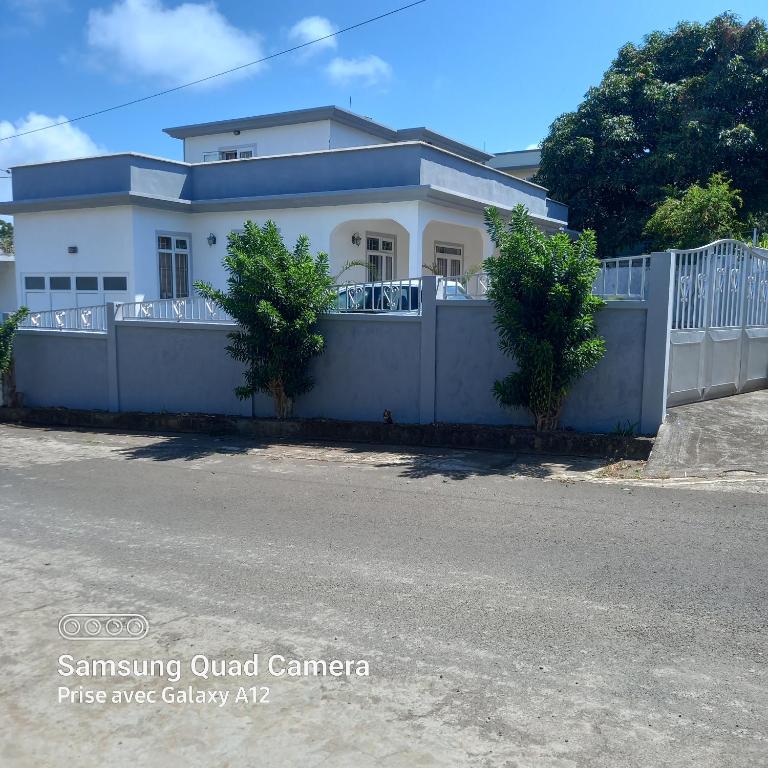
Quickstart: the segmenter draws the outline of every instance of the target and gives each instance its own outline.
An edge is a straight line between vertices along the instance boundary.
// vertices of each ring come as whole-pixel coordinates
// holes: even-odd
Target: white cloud
[[[127,74],[159,79],[163,84],[176,85],[192,81],[263,57],[260,39],[233,26],[219,11],[214,3],[184,3],[175,7],[167,7],[159,0],[120,0],[107,10],[91,10],[88,21],[88,43],[110,67],[116,66]],[[231,74],[228,78],[249,76],[261,69],[261,64]],[[223,82],[219,78],[211,83]]]
[[[373,85],[390,80],[392,73],[391,65],[374,54],[354,59],[347,59],[339,57],[334,58],[327,67],[326,71],[331,80],[340,85],[344,85],[356,80],[360,80],[366,85]]]
[[[60,160],[88,156],[103,153],[104,149],[100,147],[83,131],[74,125],[68,124],[4,141],[0,141],[0,168],[6,169],[12,166],[30,163]],[[18,121],[0,120],[0,139],[67,120],[66,116],[49,116],[33,112]]]
[[[333,34],[337,29],[328,18],[318,16],[309,16],[302,19],[291,28],[288,34],[289,38],[297,44],[303,44]],[[336,49],[337,41],[335,37],[330,37],[305,48],[304,52],[307,56],[324,50]]]
[[[539,149],[541,148],[541,144],[540,142],[536,142],[528,145],[524,148],[527,150],[532,150]]]

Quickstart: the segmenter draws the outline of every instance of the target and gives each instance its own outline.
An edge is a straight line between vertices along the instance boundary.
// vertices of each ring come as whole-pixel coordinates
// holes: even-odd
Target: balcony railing
[[[613,258],[601,260],[598,275],[593,286],[593,294],[608,300],[647,300],[647,278],[650,267],[650,256],[643,255],[623,258]]]
[[[83,307],[31,312],[20,325],[21,328],[42,330],[106,332],[107,322],[106,305],[96,305]]]
[[[117,319],[156,321],[234,324],[234,320],[224,311],[215,305],[212,301],[199,297],[176,299],[164,299],[121,304],[117,309],[116,315]]]

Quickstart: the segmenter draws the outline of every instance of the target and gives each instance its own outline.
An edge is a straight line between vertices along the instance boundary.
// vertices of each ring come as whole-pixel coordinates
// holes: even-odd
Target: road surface
[[[451,766],[561,768],[635,766],[764,766],[768,761],[768,690],[766,686],[767,496],[748,485],[693,487],[632,479],[583,461],[545,462],[502,455],[443,451],[406,454],[357,446],[266,445],[226,438],[105,434],[0,426],[0,543],[1,615],[0,762],[4,766],[328,766],[336,768]],[[64,640],[56,629],[62,615],[87,612],[144,614],[151,628],[143,640]],[[121,659],[164,662],[164,675],[113,677],[68,675],[61,656],[77,661]],[[271,659],[365,662],[370,674],[288,676],[270,673],[265,664]],[[257,678],[238,669],[225,678],[193,672],[191,659],[250,661],[261,660]],[[266,701],[234,702],[239,689],[269,689]],[[119,702],[79,702],[90,690],[119,696]],[[170,689],[171,700],[136,701]],[[178,681],[168,672],[173,659],[181,663]]]

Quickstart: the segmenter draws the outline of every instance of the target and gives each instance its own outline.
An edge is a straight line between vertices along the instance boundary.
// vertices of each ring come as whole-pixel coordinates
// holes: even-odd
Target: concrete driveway
[[[760,478],[768,477],[768,389],[751,393],[670,408],[645,469],[646,476],[653,478],[707,477],[721,478],[742,476]]]
[[[737,489],[699,491],[600,477],[580,462],[537,462],[504,455],[444,451],[406,452],[351,446],[264,445],[227,438],[102,434],[0,426],[0,765],[9,768],[76,766],[263,766],[271,768],[412,768],[419,765],[494,768],[745,767],[766,765],[768,706],[765,607],[768,601],[766,496]],[[84,612],[139,612],[149,617],[150,632],[143,640],[62,640],[56,628],[63,614]],[[370,675],[271,677],[263,664],[271,658],[367,661]],[[167,665],[147,675],[105,677],[87,665],[83,677],[69,675],[61,655],[77,660],[161,661]],[[201,678],[190,661],[201,654],[216,661],[263,659],[257,678],[237,671]],[[257,700],[236,701],[240,687],[257,687]],[[92,692],[105,691],[119,700],[87,703]],[[178,680],[169,673],[172,660],[182,662]],[[148,701],[169,687],[173,699]]]

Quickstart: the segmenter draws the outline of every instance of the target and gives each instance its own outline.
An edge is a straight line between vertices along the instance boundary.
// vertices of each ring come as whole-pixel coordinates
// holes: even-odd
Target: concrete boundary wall
[[[532,422],[526,411],[501,409],[492,396],[493,382],[513,370],[513,362],[499,351],[491,304],[485,301],[435,301],[435,277],[425,277],[422,315],[386,314],[373,315],[345,314],[326,316],[320,324],[327,343],[325,353],[313,362],[314,388],[295,402],[295,417],[367,421],[381,421],[385,409],[391,411],[396,422],[406,424],[448,423],[527,426]],[[86,408],[117,412],[188,413],[267,417],[274,415],[271,400],[265,394],[243,403],[232,392],[241,381],[242,368],[225,352],[231,325],[126,320],[116,319],[113,305],[109,305],[107,333],[20,330],[16,345],[16,381],[26,406]],[[563,409],[562,426],[585,432],[612,432],[619,423],[633,425],[641,434],[655,434],[665,415],[668,362],[670,291],[659,290],[651,301],[614,301],[599,315],[599,329],[607,343],[607,354],[597,367],[576,384]],[[655,262],[661,285],[669,261],[661,258]]]

